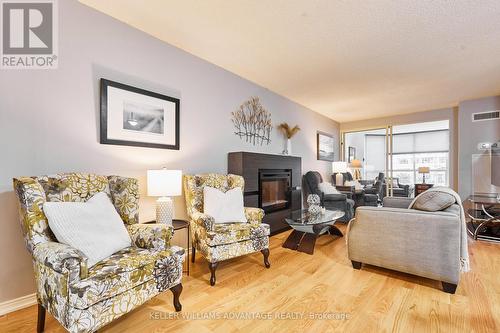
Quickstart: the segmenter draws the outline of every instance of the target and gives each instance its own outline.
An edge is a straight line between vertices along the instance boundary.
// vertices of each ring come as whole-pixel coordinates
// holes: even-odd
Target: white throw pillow
[[[122,220],[105,192],[99,192],[92,197],[86,202],[47,202],[43,204],[43,209],[45,214],[48,219],[49,226],[59,242],[69,245],[81,251],[88,259],[88,267],[91,267],[99,261],[108,257],[121,249],[131,246],[131,240]]]
[[[318,186],[319,190],[326,195],[331,194],[340,194],[340,193],[331,183],[325,182],[321,182],[323,183],[319,183]]]
[[[362,190],[363,188],[363,186],[358,182],[360,181],[354,180],[352,181],[346,181],[345,184],[347,186],[354,186],[355,188],[355,190]]]
[[[243,195],[242,187],[237,187],[229,190],[225,193],[213,187],[205,186],[203,190],[204,198],[204,213],[213,217],[216,223],[233,223],[238,222],[243,223],[247,222],[244,210]]]

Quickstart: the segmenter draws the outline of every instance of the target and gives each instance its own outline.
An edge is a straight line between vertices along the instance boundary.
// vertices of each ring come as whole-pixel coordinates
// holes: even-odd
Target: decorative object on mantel
[[[281,123],[278,127],[279,131],[280,129],[286,137],[287,138],[285,150],[283,152],[284,155],[292,155],[291,137],[292,138],[299,130],[300,132],[300,127],[297,125],[292,128],[286,123]]]
[[[332,135],[317,131],[317,159],[332,162],[334,161],[334,138]]]
[[[422,184],[425,184],[425,174],[431,173],[430,172],[430,168],[428,167],[423,166],[418,168],[418,172],[422,174],[423,175],[423,179]]]
[[[242,104],[237,111],[232,112],[232,121],[236,129],[235,134],[246,141],[251,143],[254,145],[258,144],[262,145],[263,143],[270,144],[270,135],[272,128],[271,113],[264,108],[260,102],[259,97],[254,96]]]
[[[100,144],[107,144],[147,147],[179,150],[179,121],[180,103],[179,99],[134,87],[104,79],[101,79],[100,114]]]
[[[168,225],[172,225],[172,221],[174,214],[174,208],[171,196],[178,196],[182,194],[182,171],[178,170],[172,170],[163,169],[159,170],[147,170],[147,190],[148,196],[152,196],[159,197],[156,203],[156,219],[157,223],[164,223]]]
[[[322,211],[322,209],[320,205],[321,201],[319,195],[315,194],[309,194],[307,198],[308,207],[308,211],[310,215],[317,215],[321,213]]]

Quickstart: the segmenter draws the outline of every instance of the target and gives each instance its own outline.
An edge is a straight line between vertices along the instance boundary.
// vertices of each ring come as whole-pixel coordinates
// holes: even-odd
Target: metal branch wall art
[[[265,143],[270,145],[270,134],[272,130],[271,113],[266,110],[262,105],[258,97],[251,97],[248,101],[244,102],[235,112],[232,112],[232,121],[235,127],[235,134],[246,141],[251,143],[254,145],[260,144],[261,145]]]

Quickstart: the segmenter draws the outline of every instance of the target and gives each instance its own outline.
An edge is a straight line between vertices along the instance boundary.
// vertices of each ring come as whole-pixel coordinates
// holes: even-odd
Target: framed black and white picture
[[[317,159],[320,160],[328,161],[333,162],[334,160],[334,138],[332,135],[318,131],[317,134]]]
[[[348,149],[348,163],[352,163],[353,160],[356,159],[356,148],[351,146],[349,146]]]
[[[101,78],[100,133],[100,142],[104,144],[125,145],[179,150],[179,122],[180,100],[176,98],[145,90]]]

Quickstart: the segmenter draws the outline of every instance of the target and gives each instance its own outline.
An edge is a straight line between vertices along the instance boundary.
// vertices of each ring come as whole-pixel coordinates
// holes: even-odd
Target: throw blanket
[[[447,193],[453,196],[460,208],[460,217],[461,223],[460,238],[460,266],[461,272],[466,272],[470,270],[468,248],[468,239],[466,227],[466,220],[464,211],[460,196],[456,192],[449,188],[445,187],[434,187],[427,190],[426,192],[432,191],[433,192],[440,192]],[[421,193],[412,201],[408,208],[412,209],[416,201],[423,193]]]

